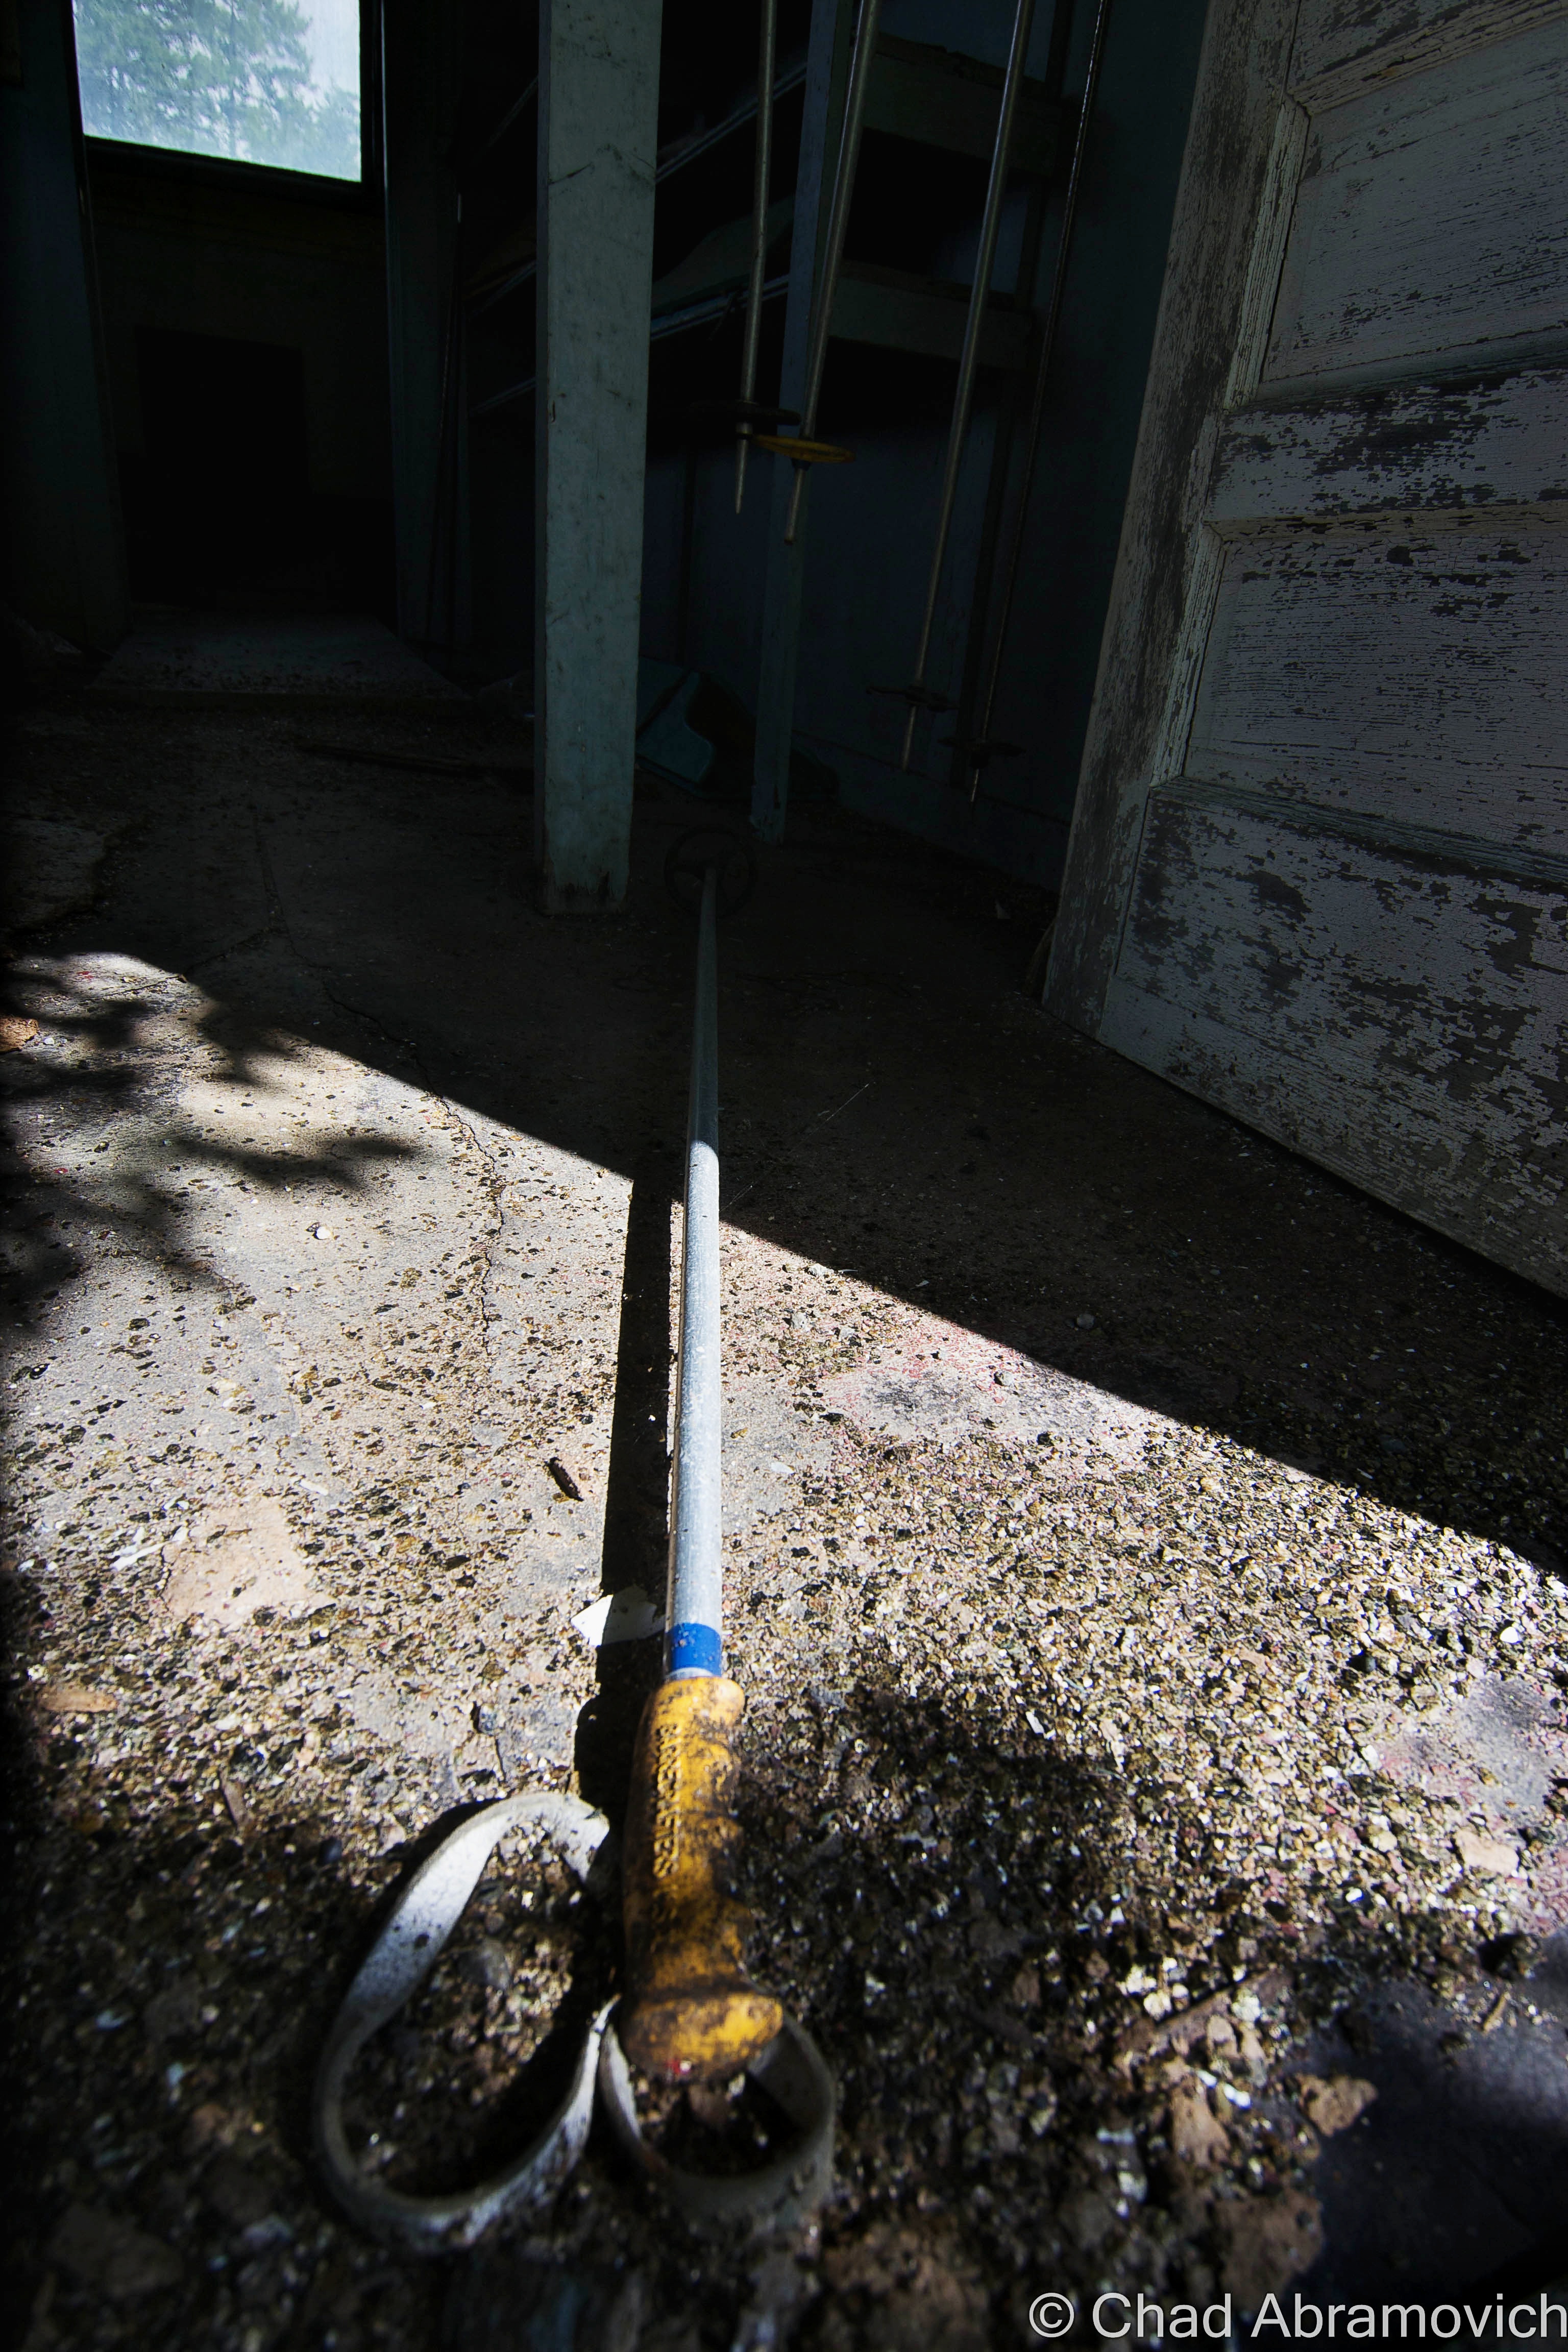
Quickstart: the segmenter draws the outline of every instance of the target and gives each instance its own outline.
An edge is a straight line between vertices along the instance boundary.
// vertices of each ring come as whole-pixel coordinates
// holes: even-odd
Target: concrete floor
[[[25,2011],[14,2101],[16,2333],[30,2345],[860,2345],[1021,2344],[1032,2295],[1138,2291],[1255,2314],[1265,2293],[1417,2301],[1558,2276],[1568,2158],[1563,1532],[1568,1436],[1563,1308],[1052,1024],[1018,992],[1041,909],[1031,894],[825,812],[775,856],[724,937],[721,1013],[731,1668],[749,1691],[746,1874],[761,1974],[812,2024],[841,2082],[840,2186],[816,2237],[773,2254],[687,2242],[597,2142],[548,2229],[445,2267],[389,2260],[335,2219],[313,2184],[302,2104],[330,2009],[414,1843],[458,1802],[544,1780],[616,1810],[650,1643],[598,1650],[576,1621],[600,1591],[660,1592],[673,1202],[683,1118],[691,938],[660,877],[691,803],[641,787],[627,911],[576,925],[533,915],[517,751],[472,711],[310,713],[308,735],[447,764],[381,769],[306,750],[288,712],[107,709],[89,690],[37,706],[13,728],[13,1010],[39,1028],[1,1056],[13,1168],[8,1728],[20,1848],[10,1955]],[[462,2177],[441,2090],[515,2146],[505,2079],[540,2039],[534,2009],[614,1946],[558,1886],[529,1924],[498,1880],[413,2036],[374,2078],[387,2166]]]
[[[454,700],[458,691],[410,651],[382,622],[353,614],[288,620],[239,613],[226,618],[142,607],[135,629],[98,671],[91,685],[94,695],[124,702],[233,705],[238,699],[300,705],[313,700],[337,705],[349,698],[405,706]]]

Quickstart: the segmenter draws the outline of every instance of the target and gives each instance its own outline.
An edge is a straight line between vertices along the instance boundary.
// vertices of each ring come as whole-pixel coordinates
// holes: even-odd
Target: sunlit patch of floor
[[[26,1055],[37,1085],[13,1102],[15,1140],[33,1190],[21,1252],[40,1280],[17,1370],[18,1543],[53,1622],[34,1665],[43,1685],[101,1684],[113,1703],[93,1720],[99,1763],[173,1737],[181,1770],[204,1777],[196,1750],[224,1738],[285,1749],[292,1800],[392,1837],[436,1800],[499,1782],[521,1759],[567,1769],[574,1713],[592,1680],[569,1618],[597,1588],[626,1198],[625,1181],[444,1099],[282,1033],[239,1046],[225,1039],[222,1007],[177,977],[101,955],[30,972],[40,1034]],[[165,1722],[153,1654],[178,1654],[177,1680],[208,1684],[224,1647],[223,1680],[261,1685],[178,1726]],[[342,1802],[308,1774],[354,1761]],[[570,1460],[584,1499],[569,1501],[547,1465]]]
[[[763,2311],[831,2352],[940,2308],[954,2347],[982,2346],[1040,2277],[1255,2305],[1317,2255],[1323,2151],[1365,2126],[1375,2087],[1351,2045],[1312,2041],[1380,1979],[1421,1979],[1479,2036],[1544,2033],[1524,1990],[1480,2009],[1479,1965],[1568,1916],[1557,1677],[1568,1674],[1562,1590],[1523,1557],[1226,1435],[1195,1403],[1163,1411],[1054,1365],[733,1222],[724,1234],[727,1600],[731,1668],[748,1691],[743,1867],[758,1965],[829,2050],[844,2095],[839,2188],[823,2231]],[[290,2135],[290,2105],[370,1914],[422,1834],[456,1803],[572,1775],[583,1716],[607,1685],[597,1641],[651,1664],[663,1456],[637,1498],[643,1588],[600,1610],[631,1188],[623,1174],[288,1030],[256,1032],[178,975],[101,953],[29,962],[23,983],[39,1034],[3,1064],[26,1188],[12,1269],[29,1302],[12,1357],[13,1460],[5,1560],[37,1748],[40,1864],[23,2006],[56,2095],[47,2186],[66,2214],[50,2260],[79,2319],[103,2277],[134,2278],[212,2341],[244,2345],[246,2294],[272,2311],[369,2307],[374,2259],[324,2214]],[[405,2140],[432,2083],[496,2094],[580,1943],[603,1966],[614,1923],[588,1931],[561,1886],[537,1909],[498,1871],[384,2084]],[[586,2226],[650,2279],[679,2264],[656,2211],[595,2154],[561,2204],[551,2242],[568,2255]],[[375,2321],[389,2345],[431,2341],[429,2294],[414,2285]],[[233,2288],[201,2285],[216,2234]]]
[[[932,2242],[893,2222],[928,2195],[967,2214],[968,2246],[944,2255],[946,2287],[973,2311],[1048,2250],[1057,2280],[1258,2302],[1310,2266],[1324,2242],[1316,2178],[1321,2149],[1368,2115],[1377,2092],[1346,2048],[1314,2073],[1317,2030],[1381,1977],[1440,1987],[1466,2039],[1479,1951],[1505,1952],[1563,1924],[1563,1738],[1553,1679],[1568,1670],[1568,1609],[1529,1559],[1031,1360],[829,1266],[737,1234],[726,1253],[731,1377],[792,1398],[795,1440],[767,1439],[778,1500],[731,1538],[731,1669],[753,1695],[747,1883],[769,1971],[844,2062],[846,2116],[837,2343],[901,2277],[911,2297]],[[1552,2039],[1525,1994],[1512,2010],[1481,1981],[1487,2028]]]

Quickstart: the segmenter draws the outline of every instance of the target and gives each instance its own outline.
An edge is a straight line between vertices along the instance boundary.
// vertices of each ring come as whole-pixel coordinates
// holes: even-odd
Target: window
[[[90,135],[354,181],[361,179],[359,0],[73,0],[84,130]]]

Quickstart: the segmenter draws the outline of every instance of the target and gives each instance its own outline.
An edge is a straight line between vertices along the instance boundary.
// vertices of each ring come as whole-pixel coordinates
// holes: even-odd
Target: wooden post
[[[626,890],[635,756],[660,13],[659,0],[542,0],[540,23],[536,418],[535,841],[541,903],[550,912],[616,907]]]
[[[799,408],[803,398],[823,235],[842,110],[851,17],[849,0],[814,0],[798,171],[779,400],[782,407]],[[786,458],[773,458],[752,807],[752,828],[766,841],[782,840],[786,816],[810,483],[808,470],[793,545],[784,541],[795,471]]]

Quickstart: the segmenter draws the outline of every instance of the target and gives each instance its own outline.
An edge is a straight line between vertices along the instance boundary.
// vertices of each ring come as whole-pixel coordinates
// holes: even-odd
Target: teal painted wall
[[[868,691],[908,677],[916,643],[943,456],[952,370],[897,424],[859,413],[843,428],[857,462],[815,480],[795,721],[798,740],[837,770],[847,803],[1030,880],[1050,884],[1059,877],[1136,438],[1204,25],[1205,0],[1113,0],[1094,127],[993,731],[1025,746],[1021,758],[993,762],[973,806],[948,782],[950,719],[924,726],[912,775],[897,770],[903,706]],[[739,522],[732,513],[732,460],[718,447],[699,456],[692,509],[687,644],[678,642],[685,485],[679,455],[655,454],[648,470],[644,643],[647,655],[704,666],[754,708],[767,501],[761,483]],[[995,410],[995,383],[982,377],[930,677],[952,690],[975,559]],[[885,0],[888,30],[1001,63],[1013,12],[1005,0]],[[1062,194],[1058,182],[1047,210],[1036,289],[1041,307],[1049,289]],[[1080,90],[1092,7],[1080,0],[1064,88],[1070,100]],[[975,225],[955,223],[948,274],[964,276]],[[1042,5],[1030,64],[1037,72],[1050,29],[1050,9]]]

